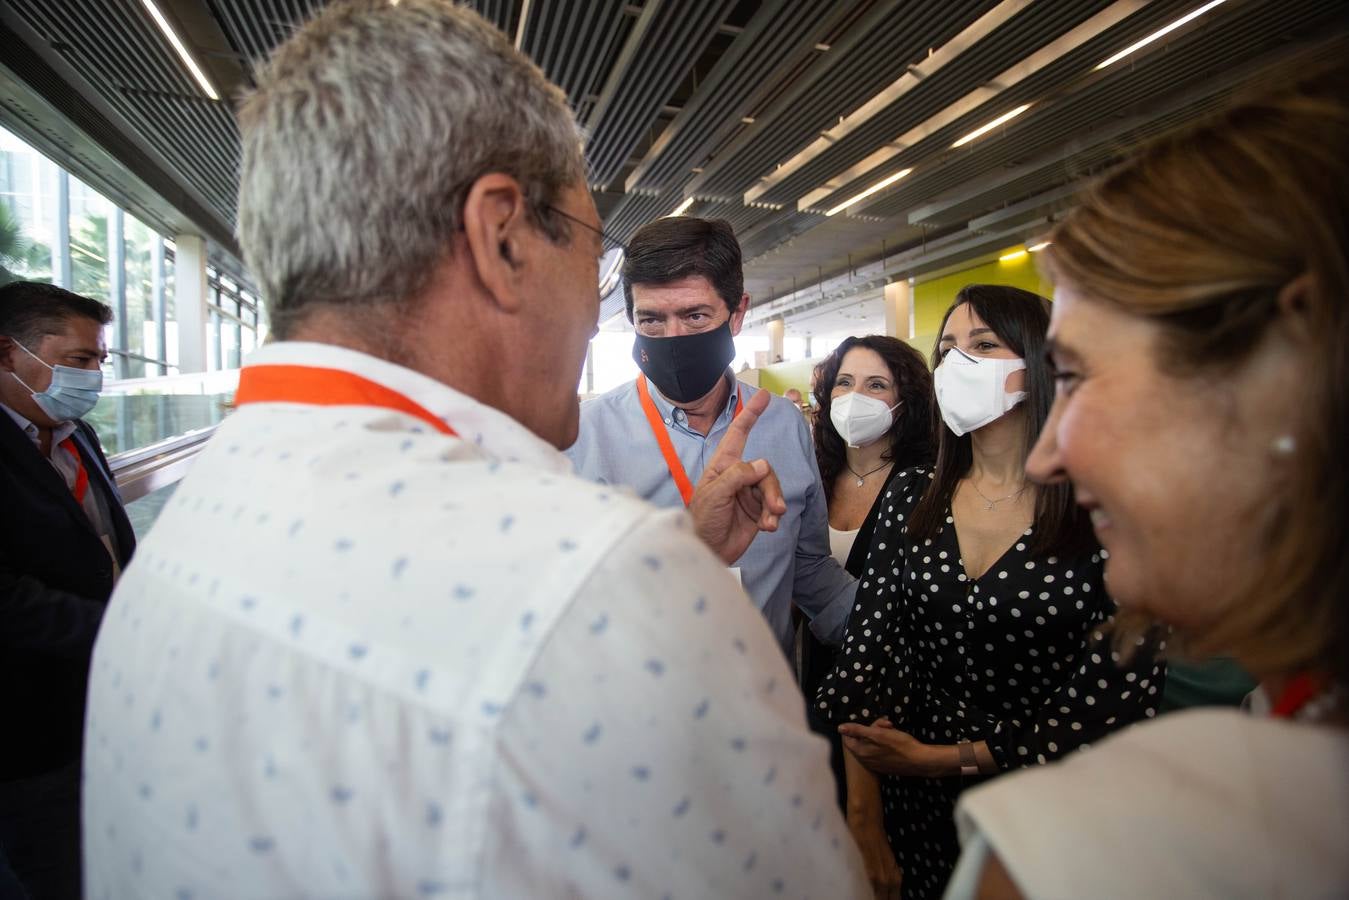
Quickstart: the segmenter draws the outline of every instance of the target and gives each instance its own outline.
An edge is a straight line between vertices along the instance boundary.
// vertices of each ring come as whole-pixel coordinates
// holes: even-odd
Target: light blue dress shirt
[[[750,433],[744,459],[765,458],[773,467],[782,485],[787,511],[777,531],[761,533],[737,562],[745,590],[761,611],[789,659],[793,642],[791,605],[794,601],[811,620],[812,631],[829,644],[840,642],[853,603],[857,585],[830,554],[826,503],[808,430],[796,405],[775,396]],[[629,486],[642,498],[662,507],[678,507],[684,504],[640,403],[635,382],[629,382],[582,405],[578,440],[567,452],[580,476],[603,483]],[[696,484],[731,423],[738,393],[733,388],[726,406],[706,436],[690,427],[685,413],[668,402],[648,380],[649,393],[668,430],[673,445],[691,482]],[[758,389],[738,383],[728,369],[727,378],[743,392],[746,402]]]

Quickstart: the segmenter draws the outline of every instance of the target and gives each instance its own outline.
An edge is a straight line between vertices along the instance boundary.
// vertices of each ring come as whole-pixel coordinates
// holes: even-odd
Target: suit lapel
[[[93,525],[62,478],[49,461],[44,459],[30,439],[8,415],[0,411],[0,451],[15,470],[24,473],[30,483],[48,492],[74,517],[93,533]],[[98,468],[96,462],[92,468]]]

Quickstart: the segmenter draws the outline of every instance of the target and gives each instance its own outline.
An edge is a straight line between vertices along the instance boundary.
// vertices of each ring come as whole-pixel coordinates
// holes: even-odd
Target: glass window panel
[[[231,369],[239,367],[240,338],[240,327],[238,322],[222,317],[220,324],[221,346],[221,367]]]
[[[128,345],[125,350],[154,359],[162,359],[154,307],[152,260],[152,242],[159,238],[151,229],[130,215],[125,215],[123,235],[127,319],[126,330]]]
[[[208,370],[216,371],[221,369],[221,316],[216,310],[210,310],[207,339],[209,354]]]
[[[16,279],[52,281],[52,244],[56,235],[57,197],[59,171],[56,165],[11,133],[0,127],[0,283]]]
[[[144,361],[135,357],[126,357],[125,364],[126,378],[143,378],[147,376],[154,367],[148,367]]]
[[[69,180],[70,202],[70,256],[72,276],[72,291],[111,304],[109,270],[107,258],[109,223],[113,208],[111,203],[91,188],[71,176]]]

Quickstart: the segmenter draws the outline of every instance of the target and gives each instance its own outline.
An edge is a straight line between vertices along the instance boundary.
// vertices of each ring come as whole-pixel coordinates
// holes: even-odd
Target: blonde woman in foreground
[[[1131,729],[1064,763],[1007,777],[966,794],[956,812],[965,850],[947,897],[1349,897],[1349,428],[1349,68],[1342,63],[1262,99],[1242,103],[1203,127],[1157,142],[1093,187],[1053,233],[1048,265],[1057,287],[1050,331],[1050,356],[1057,373],[1057,399],[1027,467],[1042,484],[1070,480],[1108,554],[1107,585],[1123,612],[1172,624],[1194,653],[1229,652],[1260,678],[1274,705],[1269,718],[1211,709],[1180,713]]]

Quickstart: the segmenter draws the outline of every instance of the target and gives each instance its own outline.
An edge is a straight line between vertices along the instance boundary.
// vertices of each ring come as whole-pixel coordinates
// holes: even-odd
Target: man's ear
[[[738,307],[732,312],[729,320],[732,336],[739,336],[745,316],[750,306],[750,298],[748,293],[742,293]]]
[[[463,209],[463,223],[469,256],[474,266],[478,278],[501,311],[513,313],[520,309],[523,299],[520,289],[520,270],[525,254],[525,238],[529,225],[526,199],[518,182],[511,176],[501,173],[489,173],[476,180],[469,190]]]
[[[0,371],[10,372],[15,371],[14,358],[14,354],[22,352],[18,348],[17,344],[11,337],[4,335],[0,335]]]

